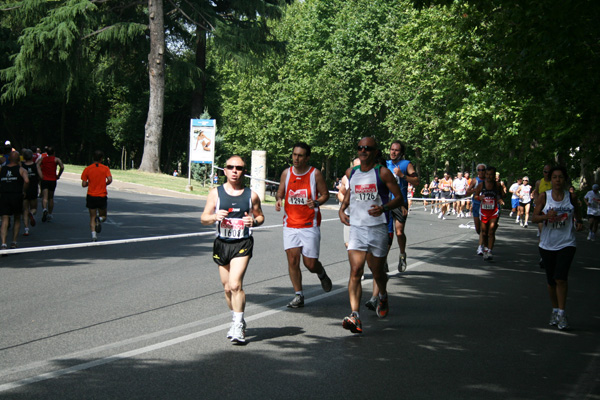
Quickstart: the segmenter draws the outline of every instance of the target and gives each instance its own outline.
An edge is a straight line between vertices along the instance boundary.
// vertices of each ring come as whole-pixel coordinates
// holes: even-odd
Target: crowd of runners
[[[508,190],[493,166],[477,165],[475,177],[471,179],[468,172],[458,174],[453,178],[446,172],[441,180],[436,177],[421,188],[421,198],[414,198],[414,188],[419,186],[420,179],[412,163],[405,159],[405,146],[399,141],[394,141],[389,148],[389,159],[385,160],[374,137],[365,137],[357,144],[357,157],[338,184],[339,218],[344,227],[344,237],[350,268],[348,287],[350,312],[342,321],[342,327],[353,333],[363,333],[360,313],[363,277],[366,265],[372,271],[374,291],[364,306],[381,318],[387,318],[390,309],[387,291],[388,271],[387,257],[395,236],[401,249],[398,264],[399,273],[407,269],[406,238],[405,228],[411,208],[421,207],[443,221],[451,213],[458,218],[472,218],[479,237],[477,254],[490,261],[503,200]],[[565,311],[568,273],[575,251],[574,231],[582,228],[580,210],[574,196],[564,188],[569,179],[564,168],[545,166],[543,178],[538,181],[533,191],[526,176],[511,186],[511,217],[516,213],[516,221],[526,228],[530,220],[540,224],[541,235],[539,245],[542,265],[546,272],[548,291],[552,306],[550,324],[562,330],[569,328]],[[264,218],[258,196],[242,184],[246,164],[240,156],[233,156],[228,159],[224,170],[228,182],[211,191],[202,216],[202,224],[217,226],[212,258],[217,263],[228,306],[232,313],[232,322],[226,337],[236,343],[245,343],[245,296],[242,281],[253,250],[252,227],[263,224]],[[316,274],[325,293],[332,289],[332,283],[319,259],[320,243],[320,206],[330,198],[326,183],[320,171],[309,165],[311,149],[308,144],[299,141],[292,148],[292,165],[283,171],[276,197],[276,211],[283,211],[283,245],[288,261],[288,270],[294,294],[287,306],[293,309],[304,307],[305,301],[300,260],[309,272]],[[589,197],[588,214],[598,207],[598,189],[596,184]]]
[[[339,218],[344,227],[350,270],[348,286],[350,312],[342,321],[342,327],[353,333],[362,333],[360,311],[365,264],[372,271],[374,291],[364,306],[385,319],[389,313],[387,256],[395,236],[400,249],[398,268],[400,273],[407,269],[407,241],[405,228],[410,210],[422,207],[442,221],[450,214],[460,218],[472,218],[479,240],[476,254],[492,260],[496,230],[507,189],[495,167],[478,163],[474,179],[467,170],[452,177],[448,174],[424,184],[418,199],[413,195],[421,180],[413,164],[405,158],[406,148],[399,140],[391,143],[387,161],[373,137],[366,137],[357,142],[357,157],[338,184]],[[575,195],[567,190],[568,175],[563,167],[545,165],[541,179],[532,188],[526,176],[511,185],[511,218],[516,214],[516,222],[527,228],[529,221],[538,225],[540,264],[545,270],[552,309],[550,324],[562,329],[569,328],[565,312],[568,272],[575,253],[575,230],[582,229],[581,210]],[[227,304],[232,313],[232,322],[226,337],[236,343],[244,343],[246,330],[243,279],[253,251],[252,228],[263,224],[265,219],[258,195],[244,185],[245,161],[235,154],[227,160],[224,170],[227,181],[210,191],[201,218],[202,224],[216,226],[216,237],[213,247],[213,260],[218,266]],[[276,197],[275,211],[283,211],[283,247],[287,258],[289,275],[294,294],[287,306],[295,310],[305,305],[300,260],[309,272],[316,274],[324,291],[332,290],[332,282],[319,259],[321,207],[330,197],[324,177],[318,169],[310,166],[311,146],[300,141],[292,147],[292,165],[283,171]],[[29,235],[29,226],[35,226],[39,189],[42,194],[42,222],[52,221],[54,189],[65,167],[50,146],[44,154],[25,148],[21,154],[6,144],[0,172],[0,213],[2,217],[2,250],[7,248],[6,240],[10,218],[14,217],[12,248],[16,248],[21,216],[25,222],[25,236]],[[107,212],[107,187],[112,181],[109,168],[102,164],[103,152],[95,151],[94,162],[81,173],[82,186],[87,188],[86,206],[89,210],[92,240],[96,241]],[[600,216],[600,195],[596,184],[585,197],[590,225],[588,240],[594,240]]]
[[[40,148],[35,146],[30,149],[25,148],[19,152],[14,149],[9,141],[6,141],[0,160],[0,213],[2,217],[1,232],[1,249],[16,249],[22,221],[24,226],[23,233],[24,238],[31,235],[31,229],[37,225],[39,200],[41,198],[41,223],[53,221],[54,197],[57,183],[64,171],[64,165],[61,159],[55,155],[55,149],[51,146],[46,147],[43,153]],[[107,209],[107,193],[106,186],[112,182],[112,178],[109,168],[102,164],[104,155],[101,150],[94,153],[94,163],[85,169],[81,177],[82,181],[82,186],[87,188],[86,206],[89,210],[92,241],[97,241],[97,235],[101,230],[101,223],[106,219]],[[12,222],[12,239],[9,246],[8,241],[8,233]]]

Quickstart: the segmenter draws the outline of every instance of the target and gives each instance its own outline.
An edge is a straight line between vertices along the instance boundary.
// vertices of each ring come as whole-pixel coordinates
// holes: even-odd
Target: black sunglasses
[[[480,171],[485,171],[485,169],[477,169],[477,171],[482,172]]]
[[[228,165],[225,168],[228,170],[234,170],[234,169],[238,171],[242,171],[244,170],[244,166],[240,166]]]
[[[358,145],[357,148],[358,151],[364,150],[369,152],[377,150],[375,149],[377,148],[370,146],[364,146]]]

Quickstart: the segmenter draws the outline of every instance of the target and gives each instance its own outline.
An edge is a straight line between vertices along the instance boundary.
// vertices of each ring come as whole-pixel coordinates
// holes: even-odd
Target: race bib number
[[[568,218],[568,213],[563,213],[565,214],[560,214],[555,217],[548,220],[548,225],[553,229],[561,229],[565,227],[566,226],[566,222]]]
[[[238,239],[243,237],[244,233],[244,223],[242,219],[236,218],[224,218],[220,224],[220,237],[232,239]]]
[[[373,183],[374,184],[355,185],[355,192],[356,196],[359,201],[374,201],[378,198],[377,185]]]
[[[492,199],[485,198],[481,204],[481,209],[488,210],[494,210],[495,208],[495,201]]]
[[[288,203],[291,205],[307,205],[308,195],[308,190],[306,189],[300,189],[296,191],[290,190],[288,193]]]

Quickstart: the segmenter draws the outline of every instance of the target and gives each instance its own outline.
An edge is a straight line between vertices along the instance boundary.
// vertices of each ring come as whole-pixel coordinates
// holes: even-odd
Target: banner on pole
[[[215,135],[216,133],[216,120],[212,119],[191,119],[190,126],[190,162],[199,163],[209,163],[214,164]]]

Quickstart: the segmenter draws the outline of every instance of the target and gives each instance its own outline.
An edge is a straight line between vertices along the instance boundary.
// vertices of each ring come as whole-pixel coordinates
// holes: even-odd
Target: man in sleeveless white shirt
[[[284,200],[284,222],[283,235],[284,249],[287,255],[289,275],[296,295],[287,306],[291,308],[299,308],[304,306],[304,296],[302,284],[302,273],[300,269],[300,261],[301,255],[305,266],[311,273],[316,273],[320,279],[323,290],[328,293],[332,287],[332,283],[321,263],[318,259],[320,250],[320,221],[321,217],[319,207],[329,199],[329,193],[324,177],[319,170],[309,165],[311,147],[303,142],[297,142],[292,149],[292,166],[284,170],[281,176],[280,184],[277,194],[276,211],[281,211]]]
[[[350,234],[348,246],[348,254],[351,270],[348,287],[351,309],[351,314],[343,320],[342,326],[354,333],[362,333],[362,324],[360,320],[359,310],[362,291],[361,280],[366,262],[373,273],[373,277],[379,289],[379,302],[376,311],[379,318],[387,317],[388,311],[387,282],[388,278],[384,270],[384,266],[388,248],[388,232],[387,225],[390,210],[403,206],[404,200],[397,182],[392,172],[386,167],[376,164],[379,154],[376,141],[371,137],[365,137],[359,143],[357,148],[360,166],[346,170],[346,175],[349,181],[349,189],[346,193],[339,211],[340,220],[346,225],[350,225]],[[390,192],[394,195],[394,199],[388,202]],[[350,206],[350,217],[344,212]]]

